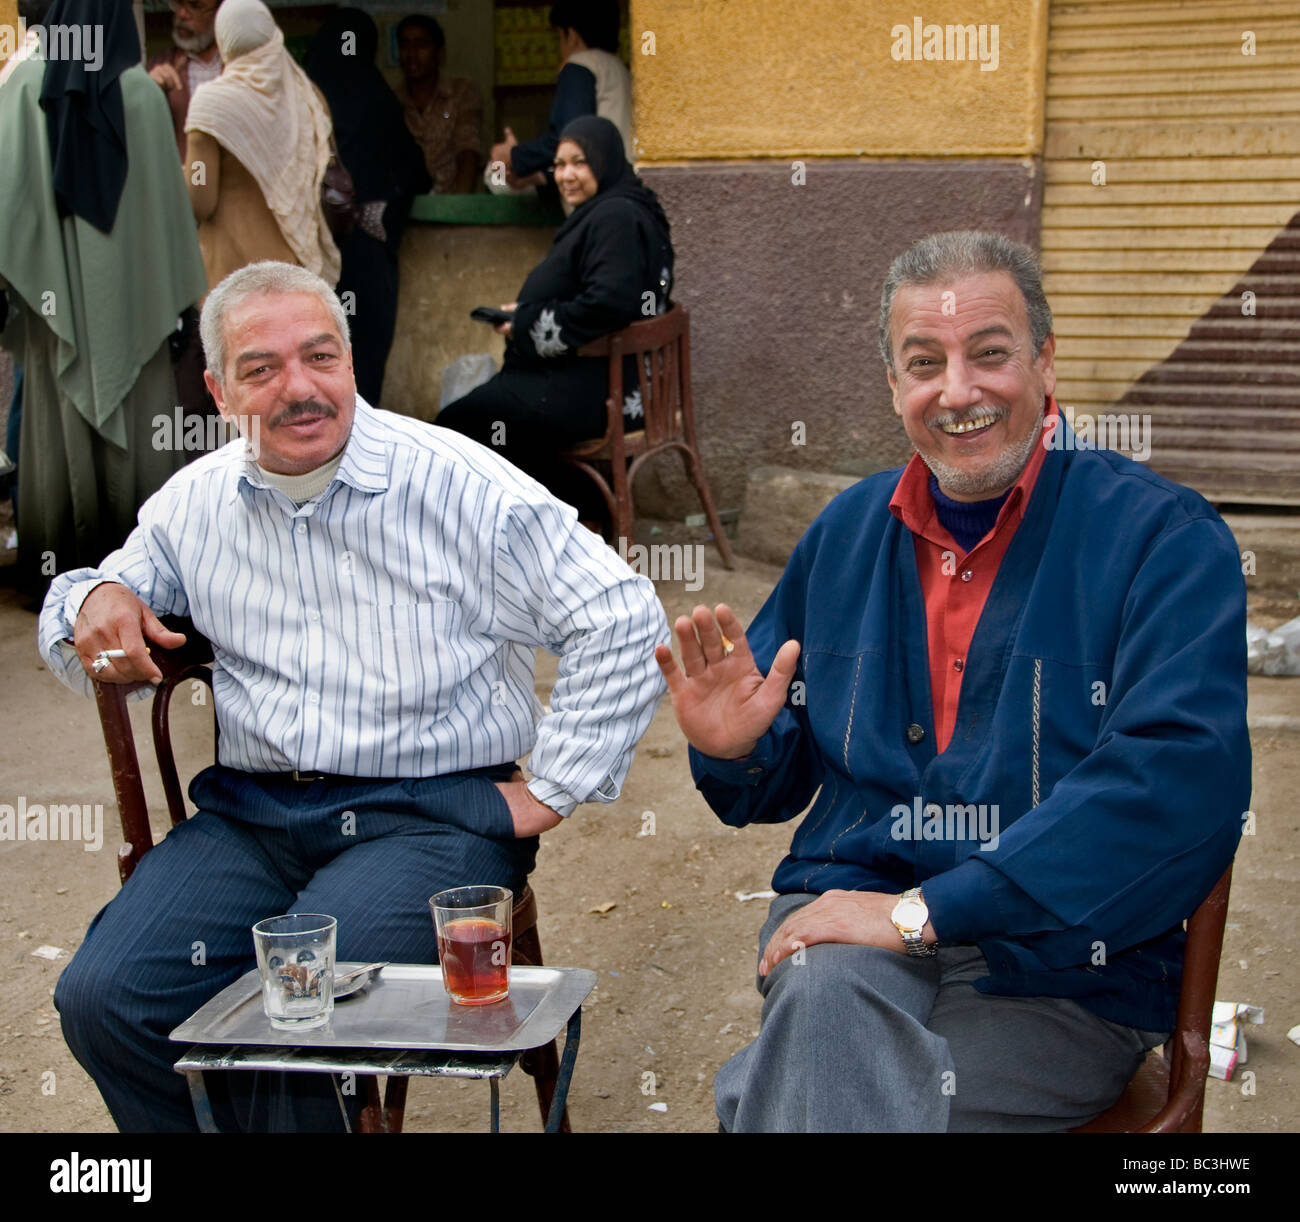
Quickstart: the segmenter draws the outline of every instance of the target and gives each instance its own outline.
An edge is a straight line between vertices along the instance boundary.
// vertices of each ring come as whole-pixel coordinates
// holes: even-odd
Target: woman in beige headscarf
[[[321,184],[331,155],[329,110],[322,97],[284,47],[283,35],[262,0],[225,0],[216,17],[215,34],[224,67],[220,77],[197,88],[188,110],[186,169],[209,289],[231,272],[250,263],[266,259],[300,264],[335,285],[340,274],[340,257],[320,206]]]

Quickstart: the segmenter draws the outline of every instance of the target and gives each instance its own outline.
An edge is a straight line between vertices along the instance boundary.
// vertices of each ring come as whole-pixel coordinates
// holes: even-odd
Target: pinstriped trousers
[[[96,1083],[120,1131],[197,1131],[185,1079],[171,1068],[186,1046],[170,1042],[168,1033],[224,988],[256,965],[250,925],[265,917],[291,911],[326,913],[338,920],[337,951],[339,959],[436,963],[436,941],[427,899],[440,889],[472,882],[521,888],[535,860],[537,837],[515,840],[507,804],[492,782],[510,778],[515,764],[419,780],[303,784],[289,779],[258,777],[217,766],[199,773],[189,791],[199,811],[149,851],[118,895],[100,911],[56,987],[55,1000],[69,1048]],[[342,1131],[342,1117],[329,1075],[244,1072],[208,1075],[214,1114],[222,1131]]]
[[[1087,1122],[1115,1102],[1149,1049],[1165,1041],[1168,1033],[1142,1031],[1103,1019],[1069,998],[1003,997],[978,993],[971,982],[989,973],[984,957],[975,946],[941,947],[936,957],[912,957],[875,947],[830,943],[807,946],[802,963],[787,957],[757,984],[764,997],[760,1036],[723,1065],[715,1079],[715,1103],[721,1127],[728,1132],[1056,1132]],[[817,898],[810,893],[777,896],[759,939],[760,950],[789,913]]]

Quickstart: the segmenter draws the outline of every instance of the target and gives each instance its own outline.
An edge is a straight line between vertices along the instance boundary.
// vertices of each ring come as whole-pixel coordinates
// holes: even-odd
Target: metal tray
[[[378,1048],[497,1052],[535,1048],[553,1040],[596,985],[596,974],[588,969],[517,966],[509,967],[509,997],[489,1005],[469,1006],[452,1003],[444,988],[441,971],[437,965],[388,964],[360,997],[335,1006],[330,1023],[310,1031],[283,1031],[272,1027],[264,1012],[259,973],[254,969],[226,988],[170,1034],[172,1040],[194,1044],[289,1046],[307,1048]]]

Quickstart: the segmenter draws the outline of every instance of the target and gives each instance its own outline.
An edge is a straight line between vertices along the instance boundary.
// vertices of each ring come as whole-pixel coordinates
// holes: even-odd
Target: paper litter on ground
[[[1263,1024],[1265,1015],[1263,1008],[1242,1003],[1222,1002],[1216,1000],[1212,1009],[1209,1043],[1210,1061],[1209,1076],[1229,1081],[1236,1067],[1247,1064],[1247,1048],[1244,1027],[1246,1023]]]

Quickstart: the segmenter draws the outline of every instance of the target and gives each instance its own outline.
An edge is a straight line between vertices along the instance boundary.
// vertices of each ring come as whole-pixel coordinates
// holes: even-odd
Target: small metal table
[[[581,1005],[597,983],[595,973],[586,969],[510,966],[508,998],[486,1006],[461,1006],[449,1000],[438,965],[388,964],[362,993],[336,1001],[330,1023],[310,1031],[285,1031],[273,1028],[263,1012],[260,976],[255,969],[230,985],[171,1033],[170,1039],[194,1045],[174,1066],[186,1076],[201,1131],[217,1132],[203,1078],[204,1070],[268,1070],[410,1076],[442,1076],[488,1079],[491,1093],[491,1131],[499,1132],[499,1083],[527,1050],[545,1045],[566,1031],[557,1084],[545,1130],[558,1133],[579,1044]],[[347,1124],[346,1112],[337,1081],[334,1087]],[[340,963],[336,970],[343,972],[353,965]]]

